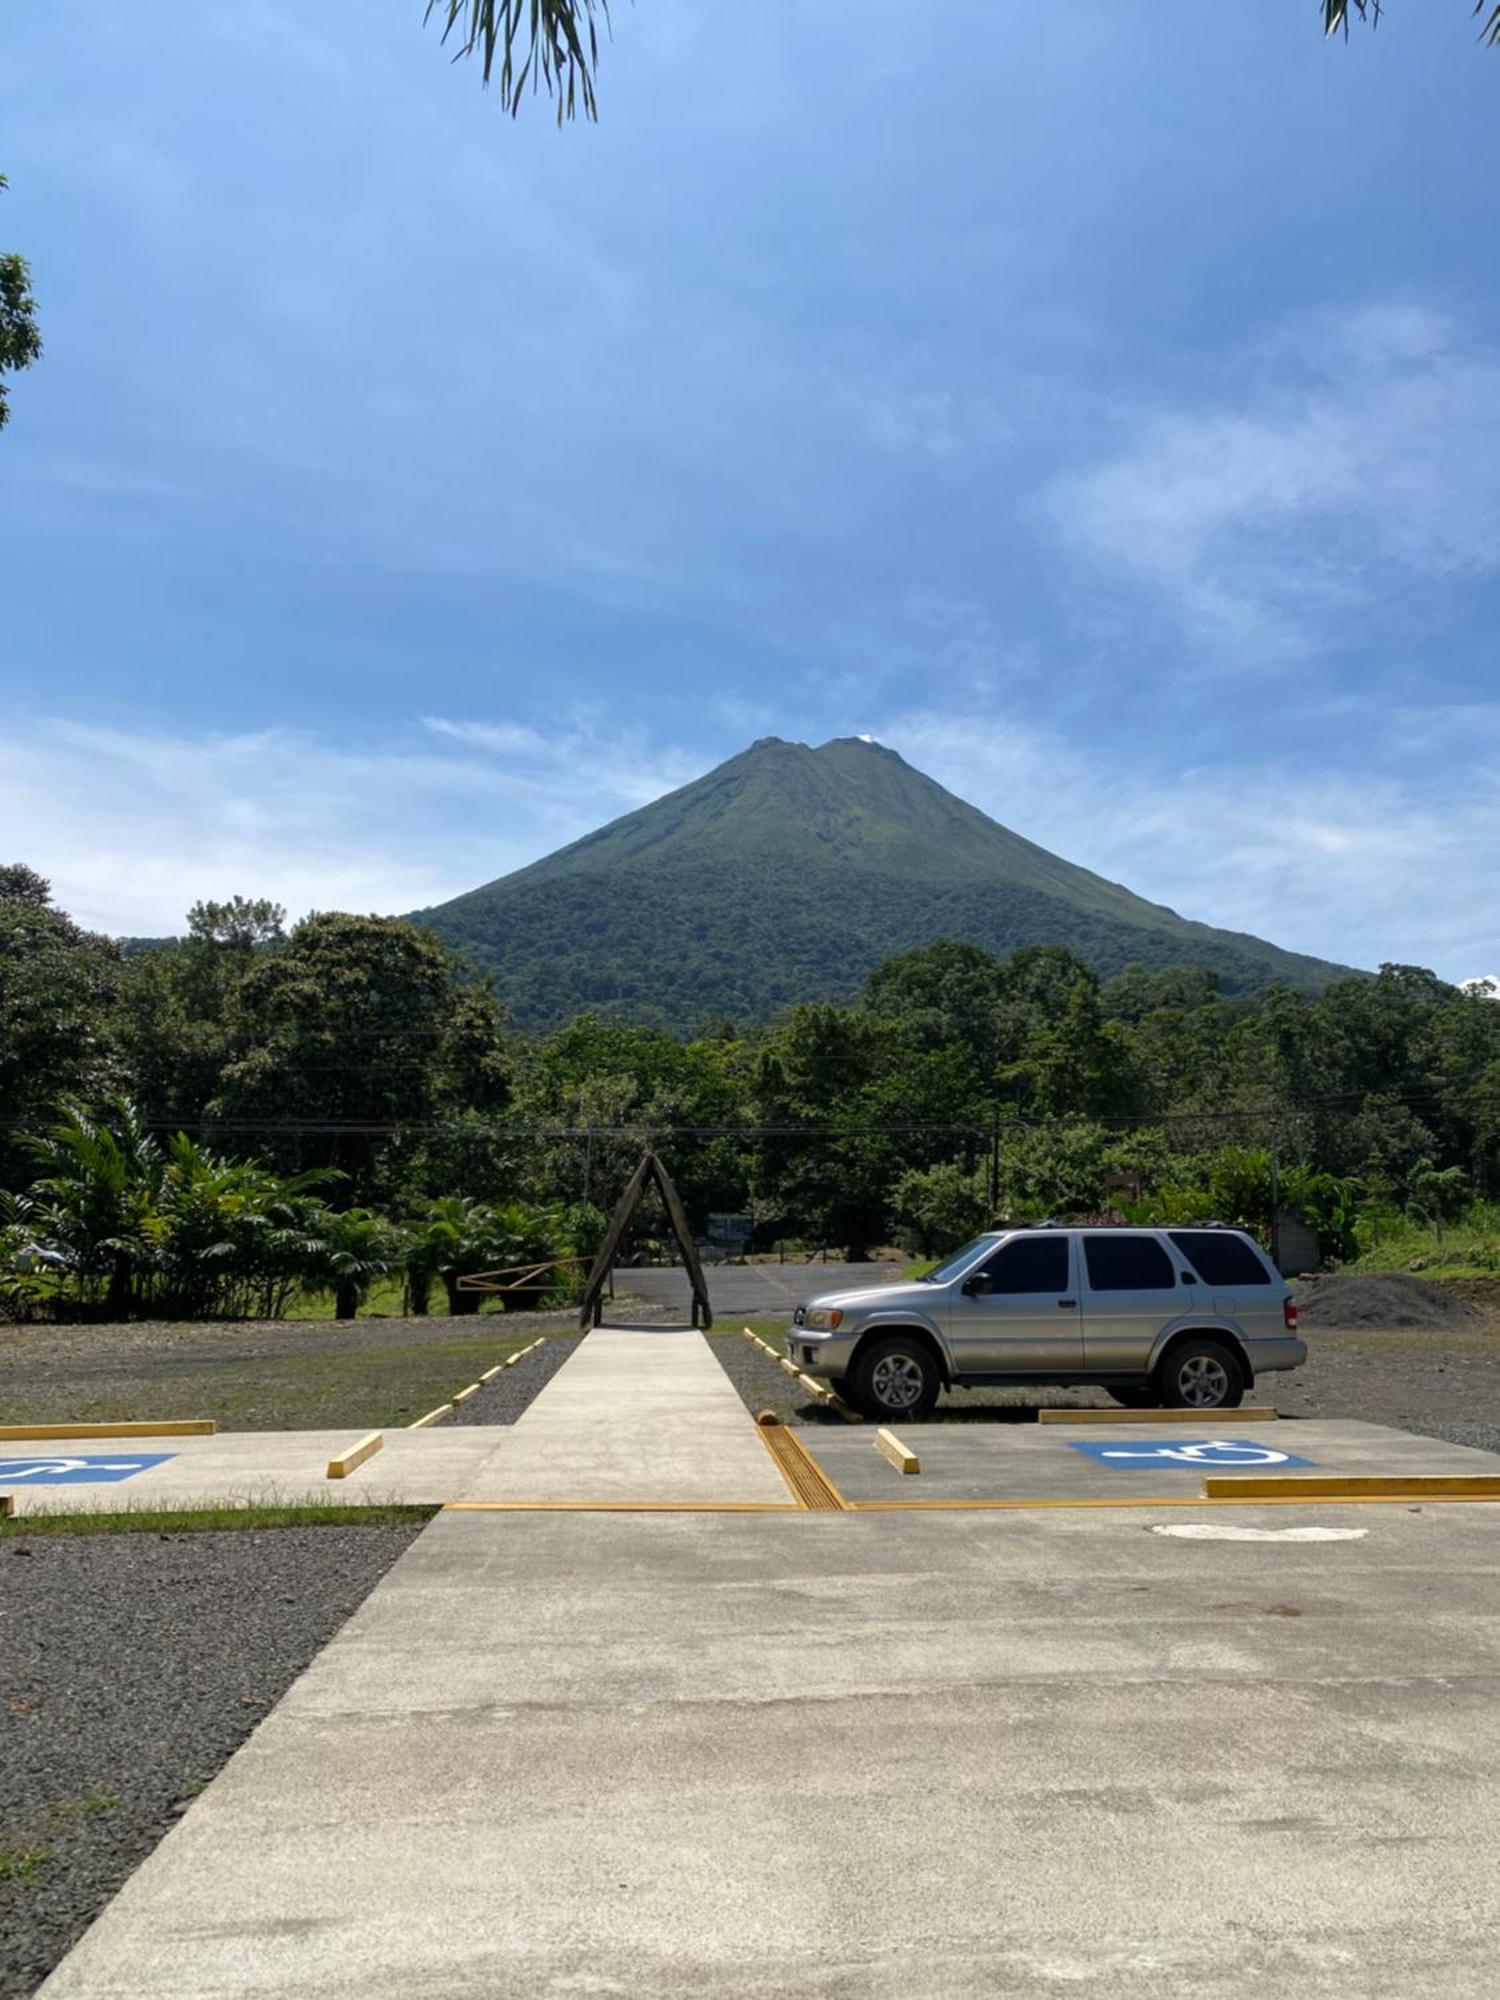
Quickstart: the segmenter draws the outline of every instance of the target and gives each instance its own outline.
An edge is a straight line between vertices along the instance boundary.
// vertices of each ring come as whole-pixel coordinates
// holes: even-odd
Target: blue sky
[[[1392,0],[1382,29],[1325,46],[1311,1],[956,0],[933,35],[907,0],[640,0],[617,9],[595,128],[557,129],[540,103],[512,122],[422,26],[422,0],[249,0],[230,9],[155,0],[8,0],[0,81],[0,242],[30,257],[48,345],[0,439],[0,850],[42,868],[79,915],[112,931],[169,931],[195,896],[271,892],[294,908],[408,909],[485,881],[696,775],[756,737],[872,733],[1019,832],[1189,914],[1350,962],[1420,961],[1456,979],[1500,968],[1493,882],[1500,856],[1500,255],[1492,212],[1500,149],[1500,57],[1477,50],[1465,0]]]

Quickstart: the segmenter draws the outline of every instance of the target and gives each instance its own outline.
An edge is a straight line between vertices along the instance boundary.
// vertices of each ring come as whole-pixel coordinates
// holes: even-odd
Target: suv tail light
[[[1289,1296],[1284,1302],[1283,1309],[1285,1327],[1290,1332],[1296,1332],[1298,1327],[1299,1311],[1297,1303]]]

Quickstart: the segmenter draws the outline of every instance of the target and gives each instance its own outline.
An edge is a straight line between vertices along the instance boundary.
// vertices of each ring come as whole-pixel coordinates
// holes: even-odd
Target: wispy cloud
[[[921,711],[891,716],[878,733],[914,762],[1020,834],[1194,920],[1246,931],[1316,956],[1369,966],[1386,959],[1426,964],[1455,980],[1494,960],[1493,875],[1500,848],[1500,782],[1480,742],[1451,765],[1449,786],[1437,797],[1420,755],[1331,774],[1313,755],[1247,756],[1229,771],[1183,767],[1165,750],[1143,761],[1086,754],[1061,735],[999,711],[965,716]]]
[[[272,895],[298,914],[317,907],[395,912],[426,906],[508,872],[671,789],[701,768],[682,753],[654,753],[644,741],[579,720],[551,737],[506,723],[464,723],[432,718],[432,749],[349,749],[292,729],[194,736],[89,727],[59,720],[17,725],[0,746],[0,854],[32,863],[52,880],[59,901],[87,923],[113,933],[153,935],[178,931],[193,900],[239,892]]]
[[[1360,620],[1412,586],[1490,573],[1500,566],[1500,351],[1468,339],[1456,324],[1428,310],[1391,306],[1307,316],[1284,325],[1219,367],[1212,385],[1179,404],[1140,415],[1124,450],[1053,482],[1046,510],[1070,545],[1110,574],[1156,592],[1193,637],[1247,658],[1295,654],[1333,635],[1335,621]]]
[[[192,900],[236,892],[272,894],[295,912],[336,907],[393,912],[427,906],[523,865],[698,775],[710,757],[609,727],[585,714],[548,733],[522,721],[430,718],[406,749],[350,749],[301,732],[177,736],[49,722],[21,726],[0,747],[0,858],[25,859],[53,878],[60,901],[93,926],[134,935],[177,931]],[[917,765],[1018,832],[1191,918],[1252,932],[1306,952],[1368,966],[1387,958],[1430,964],[1450,979],[1472,976],[1494,962],[1491,881],[1500,843],[1500,786],[1477,733],[1468,757],[1451,753],[1451,784],[1442,800],[1402,761],[1334,777],[1290,756],[1244,761],[1233,778],[1168,762],[1110,762],[1003,708],[975,706],[857,716]]]

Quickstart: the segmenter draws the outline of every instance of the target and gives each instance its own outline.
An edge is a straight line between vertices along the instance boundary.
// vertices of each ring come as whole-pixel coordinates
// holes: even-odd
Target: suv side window
[[[1209,1286],[1237,1287],[1271,1284],[1271,1275],[1248,1241],[1237,1233],[1225,1230],[1172,1230],[1170,1234],[1171,1241]]]
[[[1170,1289],[1176,1284],[1176,1274],[1170,1258],[1160,1242],[1152,1237],[1085,1233],[1083,1243],[1090,1288],[1096,1292]]]
[[[1061,1235],[1037,1235],[1017,1238],[1004,1245],[982,1268],[989,1292],[1004,1294],[1049,1294],[1058,1296],[1068,1291],[1069,1279],[1068,1239]]]

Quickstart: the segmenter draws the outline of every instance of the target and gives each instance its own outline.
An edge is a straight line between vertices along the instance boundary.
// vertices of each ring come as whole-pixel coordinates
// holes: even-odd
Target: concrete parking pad
[[[1248,1992],[1336,2000],[1489,1999],[1500,1904],[1500,1509],[1364,1510],[1353,1540],[1289,1541],[1287,1510],[1215,1515],[1273,1539],[1202,1542],[1156,1533],[1182,1517],[1144,1512],[631,1516],[448,1514],[429,1528],[42,1988],[47,2000],[339,1997],[797,1995],[839,2000],[1106,1992],[1133,2000],[1240,2000]]]
[[[0,1495],[12,1496],[16,1513],[216,1504],[318,1502],[438,1504],[449,1501],[734,1504],[791,1505],[790,1495],[744,1406],[700,1333],[690,1328],[599,1329],[585,1338],[515,1424],[385,1431],[383,1448],[344,1479],[328,1481],[327,1464],[359,1440],[360,1432],[221,1433],[212,1437],[138,1436],[123,1440],[13,1439],[0,1446]],[[56,1467],[64,1483],[50,1483],[48,1466]]]
[[[1232,1425],[1204,1426],[1200,1434],[1181,1424],[1002,1426],[926,1423],[895,1433],[919,1452],[921,1475],[903,1478],[874,1446],[871,1430],[820,1430],[799,1435],[845,1499],[857,1505],[893,1501],[1091,1501],[1103,1503],[1180,1495],[1184,1501],[1199,1497],[1205,1476],[1347,1476],[1500,1473],[1500,1455],[1376,1425],[1330,1419],[1247,1427],[1241,1436]]]
[[[438,1504],[467,1492],[483,1464],[504,1442],[511,1427],[385,1431],[383,1449],[344,1480],[328,1480],[327,1463],[358,1440],[359,1432],[222,1433],[211,1437],[140,1436],[126,1440],[19,1440],[0,1446],[0,1494],[12,1497],[15,1514],[92,1509],[166,1508],[240,1504],[365,1503]],[[160,1460],[126,1476],[53,1485],[27,1477],[6,1478],[4,1467],[64,1465],[73,1460],[120,1466],[136,1458]]]

